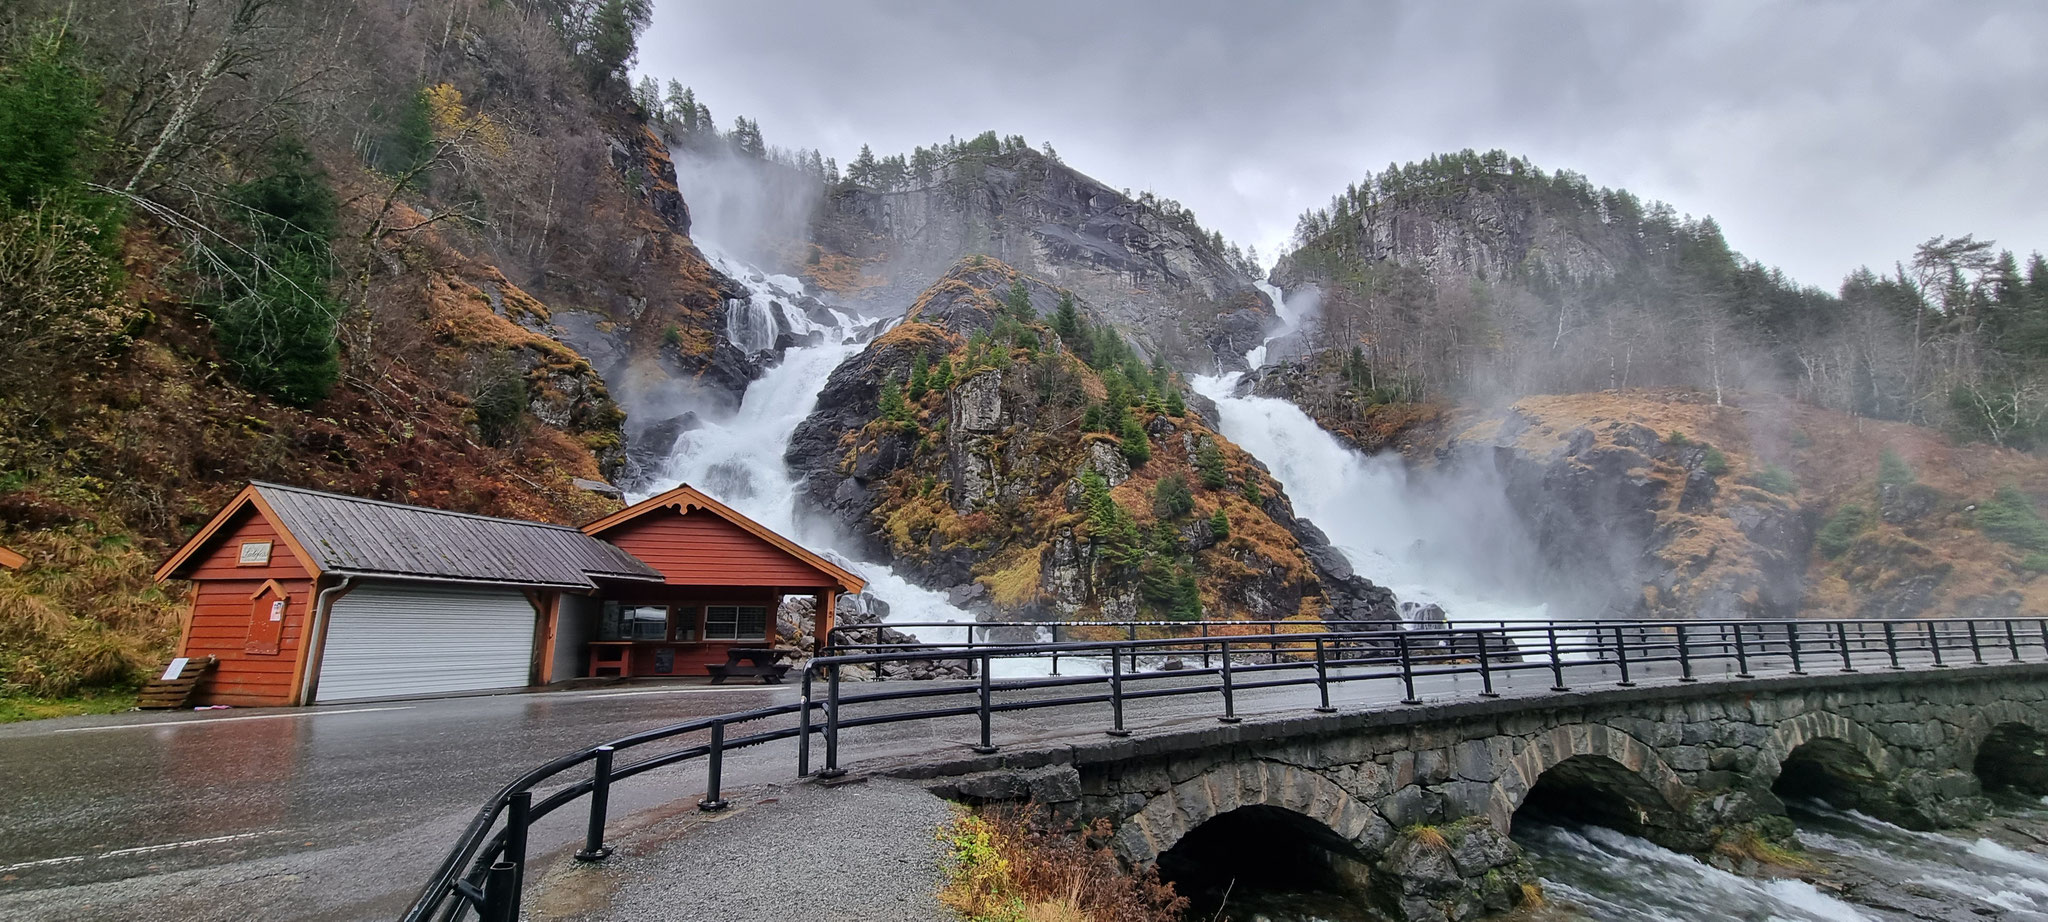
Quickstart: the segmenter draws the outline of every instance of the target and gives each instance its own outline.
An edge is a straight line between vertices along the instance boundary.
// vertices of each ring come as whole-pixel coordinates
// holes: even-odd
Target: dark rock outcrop
[[[1243,352],[1257,344],[1272,321],[1272,305],[1190,219],[1123,194],[1037,152],[1028,149],[987,156],[967,156],[941,167],[928,183],[909,190],[881,192],[849,185],[833,192],[822,208],[812,236],[819,248],[859,263],[863,283],[841,291],[850,300],[882,310],[907,303],[966,257],[980,253],[1048,281],[1101,308],[1142,353],[1164,355],[1183,368],[1242,367]],[[814,271],[814,281],[829,288],[834,281]]]

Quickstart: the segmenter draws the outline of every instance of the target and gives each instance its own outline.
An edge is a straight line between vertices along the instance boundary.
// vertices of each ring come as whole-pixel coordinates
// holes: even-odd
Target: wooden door
[[[245,654],[274,655],[279,652],[285,617],[289,609],[290,598],[280,584],[273,580],[267,582],[252,596],[249,627],[244,649]]]

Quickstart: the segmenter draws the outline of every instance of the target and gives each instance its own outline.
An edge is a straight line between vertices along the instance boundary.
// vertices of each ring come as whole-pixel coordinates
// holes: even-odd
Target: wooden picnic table
[[[759,676],[765,684],[779,684],[791,667],[790,663],[778,662],[782,657],[794,655],[797,651],[793,648],[779,647],[732,647],[727,649],[727,660],[723,663],[706,663],[705,668],[712,677],[712,684],[722,684],[729,676]]]

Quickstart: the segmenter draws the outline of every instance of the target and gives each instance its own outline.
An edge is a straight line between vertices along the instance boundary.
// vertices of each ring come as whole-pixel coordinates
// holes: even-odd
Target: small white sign
[[[279,621],[283,620],[286,604],[284,600],[277,600],[272,603],[269,620],[274,621]]]
[[[271,542],[244,542],[240,547],[238,563],[242,565],[262,565],[270,562],[272,546]]]
[[[161,678],[166,681],[178,679],[189,661],[188,657],[179,657],[171,660]]]

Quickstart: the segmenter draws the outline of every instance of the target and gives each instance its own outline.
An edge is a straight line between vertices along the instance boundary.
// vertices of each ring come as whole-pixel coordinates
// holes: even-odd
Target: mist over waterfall
[[[796,277],[762,270],[740,253],[761,252],[788,216],[810,207],[776,183],[766,168],[730,163],[729,155],[708,159],[677,149],[676,160],[684,194],[696,210],[694,240],[717,269],[748,291],[748,297],[730,300],[724,334],[732,344],[751,354],[766,353],[784,336],[795,337],[778,361],[748,386],[737,408],[727,413],[710,406],[671,408],[696,414],[696,424],[680,434],[669,457],[636,490],[635,500],[687,483],[769,527],[850,566],[869,581],[866,595],[889,603],[888,621],[972,621],[974,617],[947,602],[943,595],[908,582],[883,564],[854,561],[839,551],[839,537],[801,513],[784,456],[795,428],[815,407],[819,393],[833,370],[857,354],[883,324],[821,303]],[[938,635],[962,632],[923,630],[919,639],[947,643],[964,638]],[[729,250],[725,234],[735,234],[739,241]]]
[[[1291,497],[1297,512],[1323,530],[1359,574],[1393,591],[1403,603],[1437,604],[1456,621],[1547,617],[1544,566],[1507,503],[1500,483],[1488,471],[1412,471],[1395,455],[1368,456],[1341,442],[1289,400],[1236,394],[1244,373],[1193,377],[1192,389],[1216,402],[1222,434],[1266,464]],[[1281,324],[1246,357],[1254,370],[1262,366],[1275,343],[1299,331],[1316,301],[1308,292],[1289,299],[1270,285],[1259,286],[1274,300]]]

